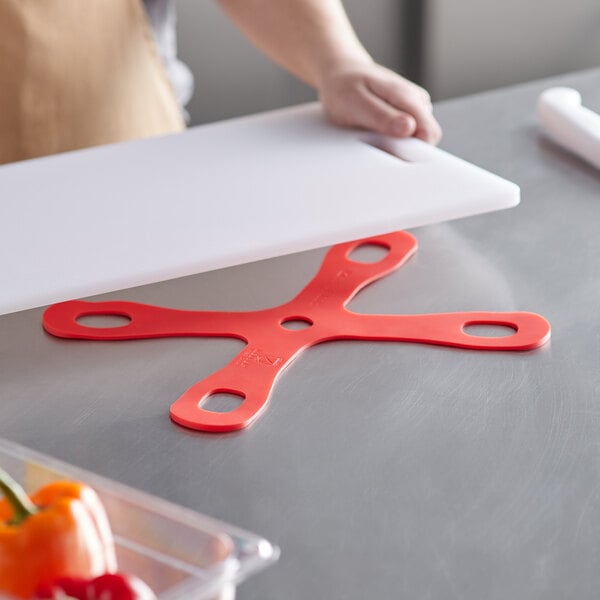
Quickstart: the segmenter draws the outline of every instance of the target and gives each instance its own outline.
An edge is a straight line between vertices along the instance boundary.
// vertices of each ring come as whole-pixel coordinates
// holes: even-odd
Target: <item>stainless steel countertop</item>
[[[308,349],[278,380],[267,412],[249,429],[238,433],[214,435],[186,430],[169,422],[168,407],[187,387],[226,364],[243,344],[222,339],[165,339],[123,342],[68,341],[50,337],[41,330],[41,309],[0,317],[0,435],[265,536],[283,549],[280,562],[240,586],[239,600],[408,598],[531,599],[596,598],[600,580],[600,173],[546,141],[533,114],[539,91],[556,84],[578,87],[588,107],[600,111],[600,69],[441,103],[435,108],[446,133],[441,147],[520,184],[523,203],[515,209],[414,230],[421,248],[403,268],[366,289],[349,305],[356,311],[375,313],[440,312],[469,310],[530,310],[544,315],[554,327],[551,344],[532,352],[482,352],[403,343],[333,342]],[[318,250],[102,296],[191,309],[252,310],[280,304],[294,296],[315,273],[325,250]]]

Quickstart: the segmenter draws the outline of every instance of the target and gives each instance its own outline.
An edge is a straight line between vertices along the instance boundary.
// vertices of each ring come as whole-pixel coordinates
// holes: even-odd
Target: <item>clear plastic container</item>
[[[235,587],[239,582],[277,560],[280,551],[265,539],[232,526],[54,459],[13,443],[0,439],[0,465],[30,493],[50,481],[61,479],[80,481],[94,488],[106,508],[115,540],[119,571],[136,575],[150,586],[160,600],[232,600],[235,596]]]

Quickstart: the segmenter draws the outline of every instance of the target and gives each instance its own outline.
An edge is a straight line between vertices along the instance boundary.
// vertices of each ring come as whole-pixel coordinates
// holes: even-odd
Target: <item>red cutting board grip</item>
[[[276,379],[284,369],[302,350],[318,343],[342,339],[414,342],[480,350],[530,350],[545,344],[550,336],[550,324],[538,314],[526,312],[473,312],[414,315],[367,315],[350,312],[345,306],[361,289],[398,268],[413,255],[417,247],[416,238],[405,232],[396,232],[332,246],[328,252],[317,274],[295,298],[281,306],[249,312],[185,311],[123,301],[104,302],[68,301],[50,306],[44,313],[43,322],[46,332],[59,337],[95,340],[120,340],[182,336],[234,337],[245,341],[247,345],[229,364],[191,387],[171,406],[170,413],[172,420],[187,428],[212,432],[224,432],[242,429],[254,421],[265,409]],[[217,412],[205,408],[208,398],[224,393],[238,397],[240,405],[227,412]],[[85,316],[117,316],[125,318],[125,324],[102,328],[86,325]],[[376,262],[363,262],[354,258],[353,253],[362,246],[376,246],[386,254]],[[468,331],[471,326],[507,327],[512,333],[500,337],[476,335]]]

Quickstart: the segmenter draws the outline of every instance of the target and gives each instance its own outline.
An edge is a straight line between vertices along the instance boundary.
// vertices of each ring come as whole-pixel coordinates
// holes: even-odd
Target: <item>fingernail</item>
[[[393,121],[391,125],[391,129],[392,135],[401,136],[407,136],[413,134],[416,128],[416,121],[412,117],[408,116],[402,116],[397,118]]]

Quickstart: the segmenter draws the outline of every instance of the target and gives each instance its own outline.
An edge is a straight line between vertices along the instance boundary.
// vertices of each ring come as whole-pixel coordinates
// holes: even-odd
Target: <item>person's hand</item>
[[[338,67],[328,72],[322,77],[318,87],[319,96],[326,115],[331,122],[341,127],[355,127],[394,137],[417,137],[429,143],[436,144],[441,140],[442,131],[432,112],[431,100],[427,91],[392,71],[375,63],[365,63]]]

